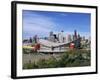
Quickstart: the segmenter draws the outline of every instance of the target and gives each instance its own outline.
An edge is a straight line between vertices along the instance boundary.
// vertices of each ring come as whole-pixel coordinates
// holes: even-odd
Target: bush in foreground
[[[71,50],[67,52],[64,53],[58,61],[57,59],[53,57],[48,60],[42,59],[41,58],[38,62],[34,63],[28,63],[23,65],[23,69],[34,69],[39,68],[37,69],[42,68],[50,68],[65,67],[73,67],[86,66],[90,66],[91,64],[90,63],[91,59],[90,56],[91,58],[90,51],[91,50],[86,51],[88,50],[81,50],[77,49],[79,50]]]

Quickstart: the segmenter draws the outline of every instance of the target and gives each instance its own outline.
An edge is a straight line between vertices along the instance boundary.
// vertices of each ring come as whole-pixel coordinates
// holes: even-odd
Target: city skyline
[[[48,36],[50,31],[54,31],[52,32],[57,33],[61,32],[62,29],[66,35],[69,34],[74,34],[74,30],[78,30],[76,31],[82,36],[89,37],[90,35],[90,21],[91,15],[88,13],[79,13],[63,12],[55,12],[39,11],[23,10],[22,16],[23,22],[23,37],[24,39],[27,38],[31,37],[35,35],[38,35],[40,37],[46,37]]]

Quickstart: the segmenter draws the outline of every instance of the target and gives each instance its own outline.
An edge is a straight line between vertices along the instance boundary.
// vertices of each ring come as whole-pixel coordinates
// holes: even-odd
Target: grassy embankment
[[[67,67],[75,67],[86,66],[90,66],[91,64],[90,65],[91,61],[91,57],[90,50],[86,50],[74,49],[76,50],[71,50],[67,52],[66,52],[62,55],[60,59],[57,59],[53,57],[48,60],[42,59],[40,59],[36,64],[35,62],[33,63],[29,62],[31,63],[27,63],[23,65],[23,69],[35,69],[48,68],[52,68]]]

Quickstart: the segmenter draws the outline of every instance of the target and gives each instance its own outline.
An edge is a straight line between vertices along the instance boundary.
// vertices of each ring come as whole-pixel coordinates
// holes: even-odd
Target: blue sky
[[[69,34],[74,34],[74,30],[78,30],[76,31],[82,36],[86,36],[86,37],[90,36],[90,28],[91,24],[90,26],[91,15],[88,13],[79,13],[63,12],[52,12],[48,11],[50,12],[44,11],[35,11],[27,10],[23,10],[22,14],[23,26],[23,36],[24,40],[26,38],[32,37],[37,34],[39,37],[43,37],[48,36],[50,31],[53,31],[55,33],[61,32],[62,29],[66,35]]]

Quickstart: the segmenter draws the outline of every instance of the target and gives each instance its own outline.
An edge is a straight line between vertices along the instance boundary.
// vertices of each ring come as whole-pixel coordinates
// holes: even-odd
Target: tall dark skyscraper
[[[77,39],[77,32],[78,31],[74,30],[74,39]]]

